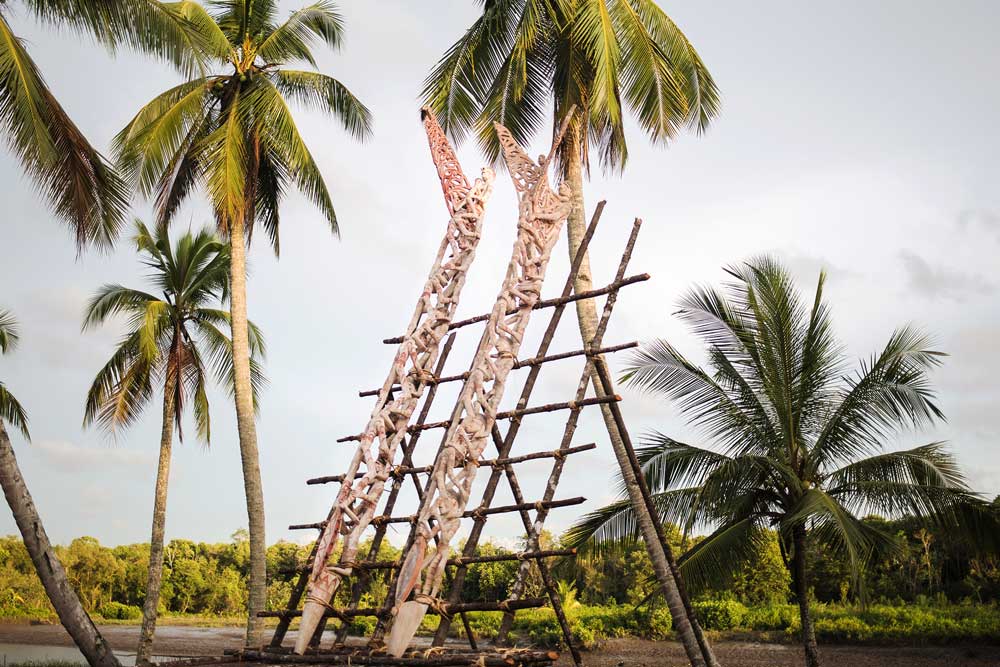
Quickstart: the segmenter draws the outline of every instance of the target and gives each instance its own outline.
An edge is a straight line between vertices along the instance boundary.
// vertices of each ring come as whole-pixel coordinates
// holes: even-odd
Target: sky
[[[705,135],[685,135],[667,147],[652,147],[630,123],[630,162],[622,176],[594,172],[585,190],[589,209],[601,198],[609,201],[592,249],[595,284],[611,280],[633,218],[645,220],[629,272],[650,272],[652,280],[623,291],[605,340],[608,344],[664,337],[696,361],[705,360],[701,346],[673,314],[678,300],[691,285],[722,283],[724,266],[767,252],[782,258],[807,292],[825,267],[836,331],[853,359],[868,358],[884,345],[895,328],[910,322],[932,335],[936,348],[950,355],[932,377],[948,421],[885,444],[888,449],[937,440],[949,441],[973,488],[991,497],[1000,492],[1000,357],[994,352],[1000,329],[996,255],[1000,252],[1000,134],[994,128],[1000,93],[992,63],[1000,62],[1000,5],[989,1],[941,4],[930,2],[702,2],[667,0],[661,3],[700,52],[722,91],[722,114]],[[258,425],[269,541],[314,538],[287,525],[323,519],[336,489],[303,484],[306,478],[342,472],[353,450],[335,439],[362,430],[372,405],[356,391],[381,385],[394,350],[380,340],[402,332],[448,220],[418,116],[420,84],[440,56],[476,17],[477,2],[341,0],[348,38],[340,53],[317,48],[319,69],[344,83],[374,111],[374,137],[364,145],[353,141],[335,123],[305,110],[295,114],[332,193],[343,233],[338,241],[307,201],[291,195],[283,210],[280,261],[261,242],[250,251],[249,314],[267,335],[269,380]],[[10,153],[0,148],[0,307],[12,310],[22,323],[23,344],[0,361],[0,377],[30,413],[33,443],[12,434],[17,456],[51,539],[60,544],[85,534],[111,545],[148,540],[160,423],[156,403],[138,424],[114,437],[81,426],[85,393],[123,330],[120,322],[81,334],[82,311],[90,294],[107,282],[143,287],[144,272],[127,237],[110,254],[76,253],[72,237],[39,199]],[[60,101],[94,144],[104,149],[143,103],[181,79],[166,66],[132,53],[112,57],[83,37],[38,26],[13,2],[13,22]],[[166,536],[220,542],[247,525],[234,412],[224,392],[214,391],[212,398],[213,439],[209,448],[190,437],[174,448]],[[516,201],[508,177],[500,173],[457,318],[489,310],[506,266],[516,225]],[[597,450],[570,457],[556,498],[587,496],[586,511],[615,498],[615,462],[597,411],[585,412],[574,443],[596,442]],[[701,442],[665,401],[624,388],[622,408],[636,440],[652,429]],[[579,359],[550,364],[542,374],[532,403],[571,399],[581,370]],[[565,414],[526,418],[516,447],[522,453],[557,447]],[[211,224],[201,197],[182,210],[173,233]],[[549,462],[526,464],[520,474],[528,498],[540,497]],[[459,336],[448,371],[465,370],[479,334],[471,328]],[[487,532],[495,541],[512,542],[522,530],[512,514],[491,519]],[[544,294],[559,293],[568,265],[564,242],[559,242]],[[569,316],[553,342],[552,353],[580,347],[579,336]],[[546,527],[560,533],[580,514],[581,507],[552,511]],[[477,174],[483,160],[470,142],[458,151],[467,174]],[[439,394],[431,419],[447,417],[457,386]],[[538,312],[524,349],[533,350],[548,318]],[[0,535],[17,531],[6,505],[0,508]],[[438,438],[425,437],[417,459],[428,461]],[[137,199],[134,215],[149,219],[149,205]],[[413,493],[402,494],[399,508],[416,507]],[[518,378],[503,403],[510,406],[521,384]],[[281,2],[285,14],[303,2]],[[497,503],[511,499],[502,484]],[[540,136],[531,153],[547,149]]]

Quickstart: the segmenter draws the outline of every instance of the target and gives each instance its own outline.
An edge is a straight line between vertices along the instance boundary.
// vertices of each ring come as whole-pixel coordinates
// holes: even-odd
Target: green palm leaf
[[[11,312],[0,308],[0,354],[7,352],[15,348],[20,339],[18,323]]]
[[[53,96],[19,38],[14,35],[4,16],[0,12],[0,131],[4,134],[11,149],[39,191],[52,207],[56,215],[71,226],[75,234],[78,248],[90,245],[106,248],[113,242],[123,223],[128,201],[126,188],[101,155],[90,145]]]
[[[21,432],[25,439],[30,441],[30,434],[28,424],[28,420],[26,412],[19,402],[9,391],[1,381],[0,384],[0,420],[13,426]]]
[[[311,52],[311,48],[316,40],[321,40],[334,50],[341,46],[344,29],[343,20],[334,4],[324,0],[296,11],[281,25],[273,30],[263,40],[257,50],[258,55],[268,62],[283,62],[303,60],[315,67],[316,64]]]
[[[368,108],[357,99],[343,84],[332,77],[314,72],[291,70],[278,70],[274,75],[274,85],[281,94],[307,107],[317,109],[341,121],[345,130],[357,139],[368,139],[372,134],[372,115]]]

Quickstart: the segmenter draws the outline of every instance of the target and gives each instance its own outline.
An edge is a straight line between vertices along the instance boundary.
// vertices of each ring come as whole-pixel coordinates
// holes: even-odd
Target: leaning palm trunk
[[[164,393],[160,451],[156,479],[150,549],[150,554],[145,601],[144,601],[142,622],[135,663],[140,666],[151,664],[152,650],[157,618],[163,571],[165,522],[175,409],[176,376],[168,370]]]
[[[624,476],[630,500],[659,583],[670,610],[674,626],[692,665],[704,664],[710,667],[717,667],[719,663],[701,629],[679,577],[679,572],[669,546],[659,539],[654,521],[642,497],[627,451],[608,404],[601,404],[600,408],[614,453]],[[579,125],[574,124],[567,137],[564,154],[564,174],[573,194],[573,208],[566,223],[570,260],[576,256],[586,229],[583,190]],[[596,304],[592,298],[576,301],[577,320],[585,347],[595,338],[598,324]],[[592,289],[589,254],[586,250],[575,280],[574,289],[578,293]],[[592,384],[598,397],[605,396],[595,365],[590,364]]]
[[[69,583],[64,569],[52,548],[28,489],[20,472],[14,452],[2,421],[0,421],[0,484],[37,573],[62,624],[92,667],[121,667],[119,662],[83,607],[78,596]]]
[[[264,505],[251,380],[246,295],[246,248],[244,220],[237,216],[229,226],[231,261],[231,295],[230,299],[232,335],[235,403],[248,518],[250,555],[248,614],[245,643],[249,648],[262,644],[262,620],[257,616],[266,605],[266,553]]]
[[[806,576],[805,547],[806,531],[804,526],[798,525],[793,528],[793,543],[792,566],[794,583],[800,614],[802,639],[805,653],[807,667],[820,667],[820,662],[814,627],[810,612],[808,596],[808,584]]]
[[[397,448],[407,432],[407,425],[433,373],[440,351],[440,344],[452,320],[480,239],[485,206],[492,190],[493,172],[484,168],[483,176],[470,186],[450,145],[432,113],[425,108],[422,112],[431,152],[451,218],[430,273],[372,413],[342,483],[317,544],[295,649],[295,653],[304,653],[343,577],[351,575],[361,539],[371,522],[393,467]],[[343,548],[337,565],[329,563],[342,533]]]
[[[394,617],[386,648],[390,655],[401,657],[429,607],[443,602],[438,598],[450,552],[450,544],[460,526],[479,467],[479,459],[487,444],[509,372],[513,368],[533,307],[539,300],[548,262],[570,208],[570,197],[565,183],[557,195],[548,185],[547,170],[553,153],[536,165],[517,144],[507,129],[496,123],[496,129],[519,200],[518,234],[500,293],[489,317],[433,469],[417,517],[414,539],[405,553],[395,590],[392,611]],[[431,539],[437,540],[434,556],[426,558]],[[565,124],[553,145],[552,152],[558,147],[565,129]],[[407,600],[411,592],[415,592],[414,600]]]

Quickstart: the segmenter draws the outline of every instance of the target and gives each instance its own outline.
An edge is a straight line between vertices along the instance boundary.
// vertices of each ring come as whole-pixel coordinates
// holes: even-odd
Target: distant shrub
[[[747,629],[758,631],[768,631],[783,630],[798,620],[799,611],[797,605],[787,604],[771,604],[769,605],[755,606],[748,608],[742,624]]]
[[[116,602],[109,602],[98,608],[98,614],[106,620],[139,620],[142,616],[142,609],[134,605],[128,605]]]
[[[747,607],[735,600],[705,600],[693,603],[695,611],[703,627],[712,630],[728,630],[741,627],[748,612]]]

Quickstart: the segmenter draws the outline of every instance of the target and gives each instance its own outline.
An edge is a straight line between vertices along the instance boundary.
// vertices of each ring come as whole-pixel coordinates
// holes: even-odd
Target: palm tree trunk
[[[603,403],[600,407],[616,458],[624,476],[630,500],[635,512],[649,555],[672,617],[674,627],[692,665],[720,666],[700,627],[679,577],[679,573],[670,548],[659,539],[653,517],[648,512],[624,444],[608,405]],[[567,133],[564,165],[565,177],[573,192],[573,206],[567,221],[568,243],[571,263],[575,257],[586,231],[586,224],[579,124],[573,123]],[[598,324],[596,304],[593,299],[576,301],[577,318],[582,339],[585,345],[594,339]],[[584,255],[573,287],[577,293],[593,289],[588,250]],[[604,397],[604,392],[595,367],[591,364],[591,379],[597,396]]]
[[[151,664],[152,650],[157,618],[163,571],[165,522],[174,420],[176,380],[175,374],[168,372],[164,388],[164,393],[160,451],[155,489],[148,575],[141,630],[137,648],[136,663],[140,667]]]
[[[246,294],[246,248],[244,219],[237,219],[230,224],[231,266],[231,296],[230,300],[232,329],[235,400],[248,519],[250,555],[248,614],[245,645],[252,648],[261,646],[263,625],[257,614],[266,607],[266,550],[264,505],[251,383]]]
[[[64,568],[53,551],[31,496],[19,469],[14,452],[2,421],[0,421],[0,484],[37,573],[62,624],[92,667],[120,667],[120,663],[84,609],[78,596],[69,583]]]
[[[806,534],[805,527],[800,524],[793,528],[793,548],[794,552],[792,556],[793,576],[800,613],[802,636],[804,647],[807,667],[820,667],[819,655],[812,618],[810,613],[808,595],[808,585],[805,565],[805,544]]]

